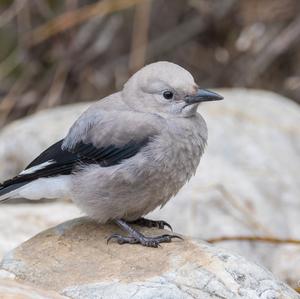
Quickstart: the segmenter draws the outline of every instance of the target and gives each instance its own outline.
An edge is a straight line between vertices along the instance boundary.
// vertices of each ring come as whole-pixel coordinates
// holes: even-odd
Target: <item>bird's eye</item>
[[[164,93],[163,91],[163,96],[165,99],[169,99],[168,100],[173,98],[173,92],[169,91],[165,91]]]

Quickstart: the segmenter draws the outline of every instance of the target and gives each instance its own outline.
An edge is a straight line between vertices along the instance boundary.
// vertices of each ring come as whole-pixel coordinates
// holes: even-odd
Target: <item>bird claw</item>
[[[167,227],[173,232],[173,229],[171,225],[166,222],[162,220],[161,221],[157,221],[155,222],[159,225],[157,227],[160,229],[164,229],[165,225]]]
[[[127,237],[117,234],[112,234],[107,240],[107,244],[108,244],[110,240],[115,239],[117,240],[118,244],[122,245],[123,244],[138,244],[138,243],[146,247],[149,247],[156,248],[161,246],[160,243],[168,243],[172,241],[172,239],[178,238],[177,239],[183,240],[183,238],[177,235],[170,235],[166,234],[159,236],[153,237],[149,237],[142,235],[141,236],[136,238],[134,237]]]
[[[131,222],[130,223],[138,225],[144,227],[152,228],[153,227],[161,229],[163,229],[166,227],[167,227],[173,232],[172,226],[168,223],[166,221],[160,220],[152,220],[144,218],[140,218],[136,220]]]
[[[173,238],[174,239],[179,239],[183,241],[184,239],[181,237],[177,235],[170,235],[166,234],[161,236],[159,236],[165,238],[166,240],[170,240],[168,241],[163,241],[166,242],[171,242]]]
[[[113,234],[107,238],[107,244],[111,241],[109,240],[116,239],[118,243],[118,244],[122,245],[127,243],[130,244],[134,244],[139,243],[135,238],[131,237],[127,237],[114,233],[116,234]]]

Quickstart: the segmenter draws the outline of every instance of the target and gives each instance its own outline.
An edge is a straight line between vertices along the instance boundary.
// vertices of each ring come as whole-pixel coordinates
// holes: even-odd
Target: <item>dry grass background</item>
[[[158,60],[166,60],[173,61],[189,69],[195,76],[200,85],[206,87],[223,87],[242,86],[272,90],[280,93],[300,102],[300,1],[296,0],[144,0],[104,0],[100,1],[84,0],[0,0],[0,127],[12,120],[32,113],[39,109],[68,103],[98,99],[120,88],[129,75],[145,64]]]

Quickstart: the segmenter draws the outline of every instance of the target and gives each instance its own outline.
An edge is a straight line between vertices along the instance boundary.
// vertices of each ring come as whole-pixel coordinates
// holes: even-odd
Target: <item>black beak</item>
[[[187,104],[191,104],[198,103],[206,101],[211,101],[222,100],[223,98],[223,97],[211,91],[204,89],[198,89],[196,94],[194,95],[190,95],[185,97],[185,101]]]

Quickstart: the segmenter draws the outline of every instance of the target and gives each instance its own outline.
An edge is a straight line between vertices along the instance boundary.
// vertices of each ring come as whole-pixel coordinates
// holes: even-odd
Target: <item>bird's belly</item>
[[[94,167],[85,172],[78,174],[78,180],[75,175],[73,182],[73,199],[82,211],[92,218],[100,222],[105,222],[111,219],[122,218],[129,220],[134,220],[152,211],[157,207],[165,204],[170,198],[176,194],[179,190],[194,173],[198,164],[196,158],[191,162],[186,159],[186,153],[181,152],[168,156],[164,156],[161,160],[155,161],[148,159],[136,161],[132,158],[132,164],[126,163],[113,167]]]

